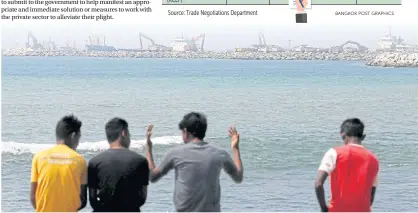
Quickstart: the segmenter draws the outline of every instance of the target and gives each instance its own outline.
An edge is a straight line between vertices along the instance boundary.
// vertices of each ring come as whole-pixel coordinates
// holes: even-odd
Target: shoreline
[[[22,49],[12,49],[10,50],[2,50],[2,56],[29,56],[66,57],[70,56],[83,57],[118,58],[154,58],[177,59],[194,59],[235,60],[295,60],[342,61],[364,61],[366,66],[385,67],[418,67],[418,53],[393,53],[387,52],[383,53],[375,52],[342,52],[338,53],[326,52],[272,52],[268,53],[262,52],[171,52],[159,52],[143,51],[139,52],[121,51],[106,52],[94,51],[89,52],[83,51],[43,51],[29,52]]]

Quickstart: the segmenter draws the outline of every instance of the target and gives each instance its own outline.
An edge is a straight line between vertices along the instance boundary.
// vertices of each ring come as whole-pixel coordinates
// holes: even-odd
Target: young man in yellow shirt
[[[85,159],[75,151],[78,145],[81,134],[81,130],[82,123],[73,114],[62,118],[58,123],[56,127],[56,140],[57,145],[49,149],[39,152],[33,157],[31,175],[31,183],[30,198],[32,205],[37,212],[75,212],[85,207],[87,203],[87,191],[86,187],[87,177],[87,167]]]

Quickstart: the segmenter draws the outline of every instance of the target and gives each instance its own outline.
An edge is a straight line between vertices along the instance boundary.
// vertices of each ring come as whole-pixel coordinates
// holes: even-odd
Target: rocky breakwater
[[[102,52],[94,51],[90,52],[82,51],[26,51],[22,49],[12,49],[8,50],[2,50],[2,56],[48,56],[52,57],[57,56],[73,56],[96,57],[123,58],[162,58],[185,59],[220,59],[243,60],[336,60],[359,61],[368,61],[373,59],[376,55],[376,53],[372,52],[361,53],[355,52],[331,53],[333,52],[272,52],[268,53],[262,52],[172,52],[152,52],[148,51],[134,52],[124,51]]]
[[[380,54],[379,54],[375,57],[372,60],[368,61],[366,65],[370,66],[391,67],[414,67],[418,68],[418,53],[382,53]]]

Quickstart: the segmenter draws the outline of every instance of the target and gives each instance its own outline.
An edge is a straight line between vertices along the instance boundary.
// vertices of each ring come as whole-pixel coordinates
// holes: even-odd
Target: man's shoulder
[[[53,153],[59,150],[60,147],[58,145],[54,145],[54,146],[44,149],[36,153],[35,156],[37,156],[37,157],[49,155],[51,153]]]
[[[177,145],[170,148],[169,149],[167,152],[167,154],[173,154],[183,152],[185,150],[189,149],[190,147],[190,145],[188,144],[180,144],[182,145]]]
[[[331,150],[340,151],[338,150],[343,150],[348,148],[348,146],[344,145],[339,145],[335,146],[329,149]]]
[[[82,159],[84,160],[84,158],[81,154],[74,150],[70,149],[69,151],[68,149],[68,153],[75,158]]]
[[[140,154],[139,153],[134,151],[130,149],[125,149],[124,151],[125,153],[123,154],[132,158],[139,159],[145,159],[145,157]]]
[[[47,157],[47,156],[59,154],[63,154],[70,157],[79,157],[83,158],[82,155],[81,155],[74,150],[69,148],[64,145],[55,145],[55,146],[48,148],[38,152],[33,156],[36,157]]]
[[[106,150],[96,155],[89,161],[91,165],[101,161],[105,160],[109,158],[115,158],[115,157],[119,159],[128,159],[138,161],[142,161],[146,160],[146,158],[140,154],[134,151],[127,149],[123,149],[125,150],[116,150],[118,151],[122,151],[119,153],[113,151],[117,151],[115,150]]]
[[[119,154],[118,153],[117,157],[120,161],[125,162],[130,165],[135,167],[136,166],[145,165],[143,164],[147,165],[146,167],[148,168],[148,162],[146,158],[140,154],[134,151],[129,149],[124,149],[126,150],[120,150],[123,152]]]
[[[140,162],[147,161],[147,159],[142,155],[132,150],[129,150],[128,148],[128,153],[131,153],[128,155],[130,155],[129,157],[133,160]]]
[[[341,152],[341,149],[344,147],[340,146],[336,146],[338,147],[334,147],[330,148],[325,152],[324,157],[327,158],[336,158],[339,152]]]
[[[78,165],[86,166],[85,165],[87,164],[85,158],[79,153],[75,150],[72,149],[68,147],[64,147],[63,149],[59,148],[59,153],[62,154],[69,156],[72,159],[79,163]],[[54,152],[53,150],[52,152]]]
[[[371,159],[375,160],[375,161],[379,162],[377,155],[371,151],[372,150],[367,149],[367,152]]]
[[[93,156],[89,161],[89,165],[93,165],[100,161],[108,155],[106,151],[108,151],[106,150],[104,151],[103,151]]]
[[[212,143],[208,143],[205,145],[209,148],[205,150],[212,155],[214,155],[221,159],[228,159],[228,158],[230,155],[228,151],[226,149],[222,148],[216,144]]]
[[[228,152],[224,149],[219,147],[218,145],[208,142],[205,141],[203,145],[201,145],[205,147],[205,149],[200,149],[204,151],[209,151],[213,153],[219,152],[220,153]],[[173,152],[180,152],[184,150],[190,149],[194,149],[195,147],[195,145],[191,143],[187,143],[189,144],[180,145],[173,147],[168,151]]]
[[[47,156],[47,154],[50,152],[48,151],[52,148],[49,148],[38,152],[34,154],[33,159],[38,159],[42,157]]]

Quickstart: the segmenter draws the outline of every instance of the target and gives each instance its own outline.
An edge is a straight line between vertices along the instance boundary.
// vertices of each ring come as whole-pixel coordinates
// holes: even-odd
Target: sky
[[[291,39],[293,46],[304,44],[316,47],[327,47],[341,44],[349,40],[354,40],[372,49],[378,48],[377,41],[391,30],[393,35],[402,36],[408,44],[418,44],[418,4],[418,0],[403,0],[403,6],[321,6],[313,5],[311,9],[307,10],[309,24],[296,24],[294,18],[295,11],[286,6],[162,6],[160,1],[156,0],[152,2],[153,13],[119,13],[114,15],[115,20],[99,21],[59,21],[55,20],[43,21],[8,21],[2,20],[1,27],[1,34],[2,48],[24,47],[27,39],[27,34],[30,30],[39,41],[46,41],[50,38],[59,46],[64,46],[66,42],[71,43],[75,41],[78,48],[82,48],[90,36],[106,36],[106,44],[121,48],[139,48],[139,32],[146,34],[158,44],[171,45],[173,39],[183,36],[191,38],[202,33],[206,33],[205,50],[222,51],[228,50],[238,47],[246,47],[258,43],[258,33],[262,32],[265,36],[267,44],[275,44],[287,48]],[[167,16],[167,10],[186,10],[184,9],[229,10],[258,10],[258,16],[218,16],[214,17],[196,16]],[[395,16],[338,16],[334,15],[336,11],[394,11]]]

